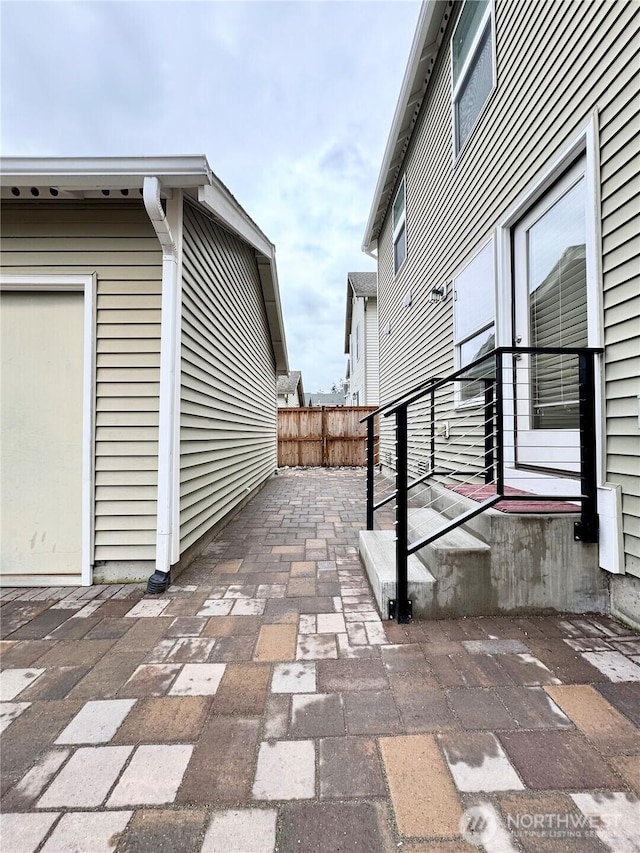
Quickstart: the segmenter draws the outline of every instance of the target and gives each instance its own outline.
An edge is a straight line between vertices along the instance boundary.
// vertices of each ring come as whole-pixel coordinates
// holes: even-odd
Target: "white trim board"
[[[93,498],[94,494],[95,371],[96,333],[96,283],[94,274],[20,275],[0,274],[0,289],[10,291],[25,290],[54,292],[59,291],[82,291],[84,295],[84,334],[82,458],[82,547],[80,582],[84,587],[92,584],[92,566],[94,518]],[[74,585],[77,575],[38,576],[38,586],[67,585]],[[2,585],[18,586],[15,576],[2,577]]]

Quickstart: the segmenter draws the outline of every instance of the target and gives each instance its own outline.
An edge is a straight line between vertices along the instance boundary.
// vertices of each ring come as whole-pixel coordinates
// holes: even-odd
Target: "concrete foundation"
[[[640,631],[640,578],[628,574],[624,575],[609,575],[609,581],[611,608],[611,614],[636,630]]]

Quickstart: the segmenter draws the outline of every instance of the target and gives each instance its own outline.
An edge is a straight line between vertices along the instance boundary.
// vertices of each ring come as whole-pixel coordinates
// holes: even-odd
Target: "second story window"
[[[403,178],[395,198],[393,206],[393,235],[394,257],[394,273],[398,273],[407,256],[406,225],[406,217],[405,178]]]
[[[477,118],[488,98],[494,83],[494,74],[492,14],[492,0],[466,0],[455,29],[451,44],[455,148],[456,156],[471,133]]]

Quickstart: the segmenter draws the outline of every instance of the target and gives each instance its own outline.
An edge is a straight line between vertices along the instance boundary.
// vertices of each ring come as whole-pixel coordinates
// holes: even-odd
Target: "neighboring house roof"
[[[327,393],[319,392],[317,393],[311,393],[306,395],[306,402],[307,406],[343,406],[345,402],[345,398],[343,394],[339,393]]]
[[[398,178],[431,76],[444,33],[444,23],[452,13],[451,4],[446,0],[424,0],[420,12],[410,54],[385,151],[365,232],[362,249],[369,255],[376,249],[378,236],[386,215],[393,191]]]
[[[288,371],[286,344],[275,259],[275,247],[212,171],[205,156],[177,156],[173,157],[0,157],[0,182],[2,198],[56,199],[101,198],[108,196],[127,197],[132,190],[141,192],[145,177],[157,177],[165,194],[173,189],[181,189],[198,205],[222,225],[254,248],[276,363],[276,372],[280,374]]]
[[[358,297],[377,298],[377,272],[348,272],[347,277],[346,307],[344,352],[349,353],[349,338],[351,333],[352,313],[352,295]]]
[[[303,388],[301,371],[291,371],[286,375],[277,377],[277,395],[285,395],[298,393],[301,401],[304,402],[305,398]]]

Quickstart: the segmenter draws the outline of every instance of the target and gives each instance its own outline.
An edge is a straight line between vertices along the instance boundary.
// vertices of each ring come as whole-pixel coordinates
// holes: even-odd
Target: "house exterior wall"
[[[2,202],[3,261],[3,272],[30,274],[96,273],[97,291],[95,454],[95,535],[93,561],[97,564],[146,561],[151,565],[155,557],[157,480],[158,402],[162,257],[158,241],[141,201]]]
[[[460,4],[454,7],[399,180],[406,174],[407,260],[394,276],[391,215],[389,209],[378,240],[379,328],[390,322],[391,333],[380,337],[380,378],[383,404],[432,375],[445,375],[454,369],[452,288],[444,303],[429,303],[426,297],[432,286],[448,281],[491,238],[507,210],[553,163],[594,113],[599,164],[596,192],[599,196],[598,220],[601,226],[601,280],[606,440],[604,451],[605,480],[621,487],[626,572],[640,574],[640,471],[638,465],[638,384],[640,353],[638,254],[638,220],[640,155],[637,144],[640,127],[637,109],[637,50],[640,9],[635,3],[542,3],[520,4],[495,0],[496,84],[461,155],[454,161],[451,101],[450,41]],[[381,462],[393,456],[392,418],[382,423]]]
[[[275,365],[254,250],[215,223],[208,216],[186,203],[184,208],[180,460],[180,550],[181,554],[220,521],[275,470],[277,462],[277,422]]]
[[[350,383],[349,387],[350,395],[349,404],[354,405],[377,405],[379,393],[378,386],[378,325],[377,302],[375,297],[352,297],[352,314],[350,344]],[[360,337],[358,350],[356,350],[356,337],[358,327]],[[360,354],[356,359],[356,352]]]

